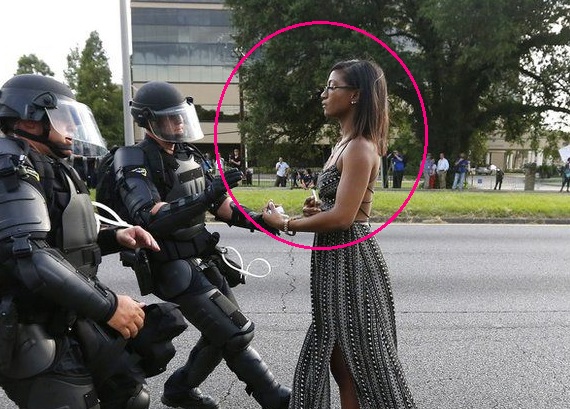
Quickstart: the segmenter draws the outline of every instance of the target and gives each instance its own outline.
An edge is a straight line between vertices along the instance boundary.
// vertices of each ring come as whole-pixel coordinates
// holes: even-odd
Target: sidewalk
[[[448,217],[444,216],[430,217],[406,216],[405,211],[398,216],[396,222],[405,223],[442,224],[450,223],[459,224],[532,224],[555,225],[570,225],[570,216],[561,218],[529,217],[480,218],[472,217]],[[525,178],[524,174],[505,174],[500,192],[516,192],[559,193],[562,182],[561,177],[554,177],[547,179],[536,178],[535,183],[534,190],[530,191],[525,191]],[[479,192],[488,194],[492,194],[499,191],[494,189],[495,183],[495,175],[468,175],[467,180],[467,190],[473,192]],[[375,223],[383,223],[387,221],[372,217],[371,221]],[[570,200],[570,194],[565,191],[559,195],[567,195]],[[433,190],[424,191],[419,186],[417,191],[429,192]]]
[[[495,175],[469,175],[467,178],[468,187],[472,189],[489,190],[493,190],[495,185]],[[525,179],[524,174],[518,174],[505,174],[503,181],[501,190],[516,191],[524,191]],[[547,191],[551,192],[555,191],[559,191],[563,180],[559,177],[553,177],[548,179],[542,179],[536,178],[534,191]]]

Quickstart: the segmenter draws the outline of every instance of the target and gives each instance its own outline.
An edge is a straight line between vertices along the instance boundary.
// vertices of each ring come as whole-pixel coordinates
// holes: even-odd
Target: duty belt
[[[194,234],[184,234],[184,239],[171,239],[157,240],[161,250],[158,252],[149,252],[148,254],[151,261],[157,261],[162,262],[181,259],[185,259],[210,254],[214,249],[218,239],[205,229],[205,225],[201,224],[192,228],[199,227]]]

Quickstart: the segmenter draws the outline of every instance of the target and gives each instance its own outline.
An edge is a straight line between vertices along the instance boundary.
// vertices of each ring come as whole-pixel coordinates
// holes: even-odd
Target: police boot
[[[172,374],[166,382],[164,386],[164,392],[161,398],[162,403],[170,407],[188,409],[216,409],[219,407],[216,401],[208,395],[202,393],[198,387],[216,367],[220,362],[222,358],[220,349],[208,343],[202,337],[198,342],[191,352],[187,363]]]
[[[249,347],[244,350],[234,353],[225,357],[229,369],[237,375],[237,377],[247,385],[246,389],[247,393],[253,396],[263,409],[285,409],[288,407],[291,390],[277,383],[273,375],[258,353],[253,348]]]

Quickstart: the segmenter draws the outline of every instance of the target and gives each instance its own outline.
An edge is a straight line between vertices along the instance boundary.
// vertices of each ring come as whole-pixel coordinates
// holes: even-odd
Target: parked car
[[[475,169],[475,173],[478,175],[490,175],[492,172],[492,170],[485,166],[480,166]]]

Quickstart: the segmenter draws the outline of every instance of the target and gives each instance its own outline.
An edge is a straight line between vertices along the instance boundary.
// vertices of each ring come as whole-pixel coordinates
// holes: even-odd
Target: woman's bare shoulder
[[[347,156],[355,157],[362,159],[372,159],[377,157],[378,153],[376,145],[370,140],[360,136],[350,141],[347,147],[346,152]]]

